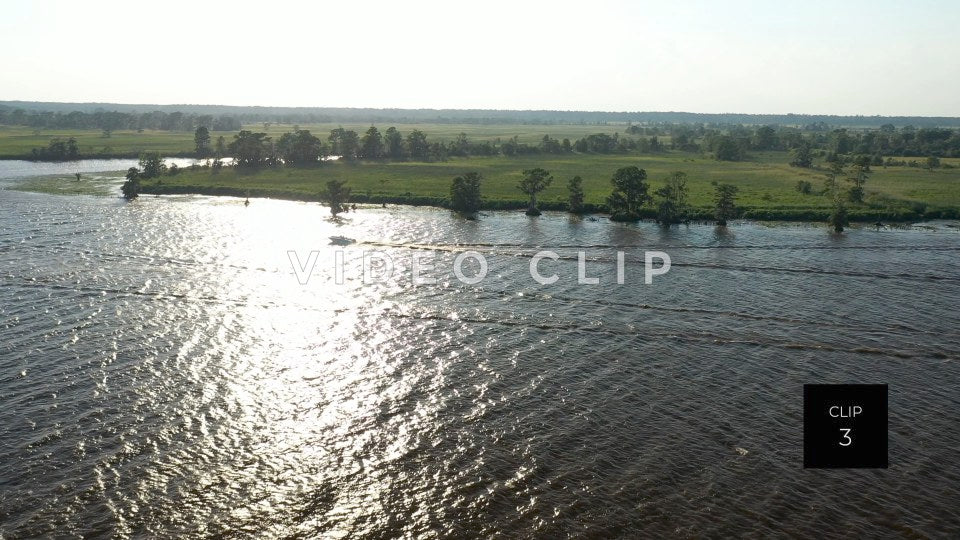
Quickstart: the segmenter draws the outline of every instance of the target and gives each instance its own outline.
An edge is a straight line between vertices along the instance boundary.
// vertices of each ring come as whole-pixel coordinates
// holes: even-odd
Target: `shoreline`
[[[568,212],[566,178],[583,174],[585,191],[584,214],[607,215],[606,196],[610,194],[609,171],[635,162],[636,157],[583,155],[577,159],[545,161],[541,156],[507,158],[459,158],[441,162],[335,162],[314,167],[266,168],[248,172],[227,166],[217,175],[192,158],[168,158],[193,164],[180,163],[180,173],[141,181],[141,195],[191,195],[268,198],[306,202],[322,202],[321,192],[328,180],[344,180],[352,190],[348,204],[425,206],[449,209],[450,179],[472,170],[484,174],[480,211],[523,210],[529,203],[516,188],[522,169],[547,164],[557,178],[537,204],[542,211]],[[731,182],[741,188],[736,219],[755,221],[825,223],[833,211],[820,192],[799,195],[792,182],[798,177],[814,181],[823,173],[820,169],[798,170],[773,163],[750,162],[678,161],[676,156],[663,156],[638,162],[651,168],[647,178],[651,190],[660,187],[664,173],[677,167],[700,170],[689,181],[690,194],[685,222],[714,222],[713,187],[715,180]],[[917,173],[903,169],[877,170],[864,203],[847,205],[849,223],[908,223],[942,219],[960,219],[960,199],[956,195],[960,175],[947,171]],[[23,161],[23,167],[15,167],[6,189],[44,193],[110,195],[123,183],[121,164],[96,163],[111,170],[94,172],[88,163],[81,180],[74,180],[70,162]],[[640,219],[655,220],[656,209],[648,204],[639,213]],[[112,182],[94,176],[113,176]]]
[[[322,203],[321,197],[297,191],[267,188],[238,188],[222,186],[176,186],[152,183],[142,185],[141,195],[194,195],[245,198],[266,198],[290,201]],[[781,222],[826,223],[830,214],[829,210],[804,209],[797,211],[773,208],[743,208],[737,220]],[[388,204],[418,207],[432,207],[449,210],[449,200],[443,197],[352,194],[347,203],[374,205]],[[891,213],[878,210],[850,215],[850,223],[868,224],[885,222],[901,224],[942,219],[958,219],[953,215],[942,215],[950,212],[938,211],[928,213]],[[523,210],[527,208],[527,202],[518,200],[482,200],[479,211]],[[715,222],[713,214],[704,209],[693,209],[686,222]],[[567,203],[544,201],[537,206],[543,211],[567,212]],[[605,206],[587,203],[582,216],[594,214],[609,216]],[[654,208],[643,208],[640,219],[648,221],[657,217]]]
[[[167,185],[160,183],[151,183],[142,185],[141,196],[194,195],[215,197],[272,199],[294,202],[323,203],[319,194],[309,194],[301,191],[270,188],[241,188],[221,186]],[[742,221],[812,224],[821,225],[827,222],[829,211],[825,210],[806,209],[795,211],[773,208],[743,208],[740,214],[735,220]],[[108,185],[102,181],[75,191],[53,189],[30,182],[39,179],[45,179],[53,184],[68,181],[63,175],[43,175],[35,177],[19,179],[12,185],[4,186],[0,189],[52,195],[110,197],[115,195],[104,190]],[[440,197],[419,196],[354,194],[349,198],[349,204],[376,206],[385,204],[415,207],[428,207],[450,211],[448,199]],[[960,218],[937,211],[930,214],[889,214],[879,211],[869,214],[863,213],[850,215],[849,224],[870,225],[876,223],[904,225],[935,220],[954,220]],[[521,211],[527,208],[526,201],[494,200],[483,200],[478,211]],[[684,223],[707,224],[716,221],[711,213],[703,209],[695,209]],[[605,206],[587,203],[584,212],[576,215],[584,217],[594,215],[610,218]],[[84,175],[95,175],[97,180],[115,178],[119,180],[108,184],[119,188],[122,171],[103,171]],[[566,203],[546,201],[538,205],[542,211],[568,213]],[[641,212],[641,222],[655,221],[655,209],[645,207]]]
[[[138,159],[144,151],[129,151],[127,152],[116,152],[78,155],[77,157],[69,159],[62,159],[40,158],[32,154],[0,154],[0,161],[26,161],[34,163],[52,163],[59,164],[79,161],[90,160],[131,159]],[[188,158],[201,160],[206,158],[198,158],[195,151],[182,151],[178,152],[163,152],[164,158],[170,158],[183,159]]]

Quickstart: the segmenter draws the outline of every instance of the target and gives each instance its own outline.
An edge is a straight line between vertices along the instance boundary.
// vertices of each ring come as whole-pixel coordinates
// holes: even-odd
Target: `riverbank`
[[[312,168],[280,168],[249,171],[227,168],[215,174],[207,168],[183,171],[176,175],[142,182],[144,194],[190,194],[263,197],[318,202],[327,180],[345,180],[352,191],[350,202],[361,203],[448,206],[451,179],[470,171],[482,174],[482,210],[525,209],[527,200],[516,187],[525,168],[544,167],[554,175],[554,181],[539,197],[542,210],[567,210],[567,179],[581,175],[587,212],[606,212],[605,201],[611,190],[610,177],[617,168],[633,165],[646,169],[651,193],[660,187],[671,171],[687,172],[691,219],[712,218],[714,182],[729,183],[739,187],[737,206],[743,219],[823,222],[831,214],[831,199],[818,193],[826,171],[785,166],[784,152],[769,152],[749,162],[723,162],[670,152],[655,156],[578,154],[570,156],[473,157],[437,162],[338,162]],[[910,221],[960,217],[960,169],[926,170],[902,167],[874,168],[867,183],[865,203],[848,205],[851,221]],[[802,194],[795,187],[799,180],[813,183],[815,193]],[[642,217],[653,217],[655,211],[649,206]]]

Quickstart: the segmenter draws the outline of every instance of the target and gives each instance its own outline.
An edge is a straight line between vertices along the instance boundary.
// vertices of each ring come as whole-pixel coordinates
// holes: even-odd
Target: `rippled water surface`
[[[190,197],[143,198],[131,204],[108,197],[68,197],[0,191],[0,535],[9,538],[49,535],[87,537],[263,536],[268,537],[598,537],[751,535],[956,536],[960,529],[960,368],[960,231],[944,222],[928,228],[857,230],[835,237],[818,226],[737,225],[722,233],[706,225],[671,229],[574,220],[558,213],[533,220],[518,213],[492,213],[470,222],[433,209],[362,209],[335,221],[317,204]],[[890,385],[890,468],[886,470],[802,470],[802,385],[806,383],[886,383]],[[462,249],[484,253],[490,273],[479,285],[462,285],[452,274],[452,260]],[[396,273],[382,284],[362,284],[360,253],[376,249],[394,257]],[[541,265],[561,279],[546,287],[527,274],[531,255],[541,248],[553,248],[561,258]],[[643,251],[657,249],[671,254],[673,269],[643,285]],[[413,255],[433,256],[438,284],[413,286],[410,268]],[[310,282],[300,285],[286,251],[319,252]],[[600,285],[577,285],[576,258],[582,248]],[[616,250],[626,253],[625,284],[615,285]],[[343,284],[336,284],[335,251],[345,253]],[[346,248],[330,244],[331,235],[357,240]]]

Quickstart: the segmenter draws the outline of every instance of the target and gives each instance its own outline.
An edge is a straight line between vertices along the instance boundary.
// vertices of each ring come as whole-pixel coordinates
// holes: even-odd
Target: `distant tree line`
[[[810,130],[777,126],[731,126],[724,128],[695,125],[626,126],[623,134],[593,133],[574,140],[543,135],[536,143],[521,142],[518,137],[474,140],[462,132],[452,140],[430,140],[425,132],[416,128],[405,134],[392,126],[382,132],[374,124],[362,133],[339,127],[322,138],[298,127],[275,140],[264,132],[241,130],[229,146],[221,140],[215,149],[209,132],[229,127],[210,117],[157,113],[166,117],[159,129],[183,129],[188,126],[195,130],[196,154],[201,157],[217,154],[223,158],[229,151],[241,166],[303,165],[320,162],[327,156],[338,156],[345,160],[389,160],[444,161],[451,157],[589,153],[595,154],[681,152],[710,156],[720,161],[741,161],[750,157],[751,152],[786,151],[790,152],[790,166],[812,168],[816,157],[829,164],[834,161],[849,162],[867,157],[874,166],[910,166],[938,168],[942,157],[960,157],[960,130],[932,127],[917,128],[912,126],[897,128],[890,123],[871,130],[836,129]],[[52,139],[47,148],[35,148],[32,153],[35,159],[74,159],[81,157],[76,150],[76,141]],[[891,157],[938,158],[919,161],[896,160]],[[102,127],[107,137],[112,128]]]
[[[231,116],[244,123],[262,122],[303,123],[357,122],[378,124],[397,123],[483,124],[568,124],[595,125],[632,123],[649,125],[696,124],[720,128],[733,125],[772,125],[793,126],[825,131],[831,126],[878,127],[885,124],[924,127],[960,127],[960,117],[931,117],[836,115],[707,113],[640,111],[628,112],[529,110],[431,109],[233,106],[217,105],[177,105],[0,101],[0,112],[20,109],[26,113],[43,112],[69,113],[75,111],[90,113],[105,111],[136,113],[144,111],[181,112],[185,114],[220,116]]]
[[[25,126],[37,129],[99,129],[106,133],[118,130],[143,130],[190,131],[200,126],[204,126],[216,131],[234,131],[241,129],[241,121],[237,116],[199,114],[155,111],[142,113],[109,111],[79,112],[27,111],[23,109],[0,109],[0,124]]]
[[[601,154],[626,153],[654,153],[669,150],[708,154],[721,161],[741,161],[753,151],[790,150],[791,166],[811,167],[816,156],[822,157],[826,163],[864,161],[874,165],[897,165],[896,161],[882,159],[884,154],[904,155],[960,156],[960,131],[939,128],[897,129],[891,126],[868,132],[843,129],[805,134],[798,130],[765,126],[754,128],[739,127],[722,131],[704,127],[678,126],[651,128],[628,126],[627,133],[637,135],[654,132],[650,137],[600,133],[591,134],[574,141],[544,135],[537,144],[521,142],[516,138],[473,141],[463,132],[451,141],[433,141],[421,130],[415,129],[405,134],[392,126],[382,132],[374,125],[361,134],[342,127],[334,128],[324,139],[302,129],[286,133],[275,141],[267,133],[241,130],[220,153],[226,152],[233,156],[237,165],[244,167],[317,164],[330,155],[345,160],[391,160],[442,161],[452,157],[546,154],[592,153]],[[209,132],[201,125],[195,136],[198,156],[210,153]],[[926,161],[924,167],[940,167],[939,159]],[[662,141],[661,136],[669,138],[669,144]]]
[[[729,126],[722,128],[697,125],[641,126],[629,125],[625,132],[634,135],[649,135],[669,137],[668,149],[697,153],[708,153],[722,161],[738,161],[744,159],[750,151],[790,151],[794,157],[793,166],[810,167],[815,156],[824,157],[829,161],[835,156],[869,155],[878,166],[883,164],[882,156],[927,157],[960,157],[960,130],[935,127],[918,128],[908,125],[898,129],[890,123],[876,129],[831,128],[824,126],[807,126],[803,128],[776,126]],[[647,151],[658,151],[656,147]]]
[[[463,132],[452,141],[429,140],[427,134],[417,128],[405,134],[392,126],[382,132],[374,125],[362,133],[340,127],[333,129],[325,139],[301,129],[285,133],[275,140],[265,132],[241,130],[225,148],[222,154],[234,156],[235,164],[242,167],[254,167],[288,165],[308,165],[320,163],[329,155],[344,160],[444,161],[451,157],[488,156],[512,156],[536,154],[570,154],[574,152],[608,154],[636,151],[647,152],[662,152],[666,147],[655,137],[636,139],[601,133],[589,135],[573,142],[566,138],[560,140],[545,134],[537,144],[521,142],[516,138],[473,141]],[[199,127],[195,135],[196,151],[199,156],[209,155],[209,134],[205,127]]]

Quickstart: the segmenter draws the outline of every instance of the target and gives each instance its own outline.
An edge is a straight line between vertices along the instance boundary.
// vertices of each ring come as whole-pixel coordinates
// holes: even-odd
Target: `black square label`
[[[804,468],[888,468],[888,421],[887,417],[888,395],[888,385],[833,385],[809,384],[804,386],[804,411],[803,422],[804,444]]]

